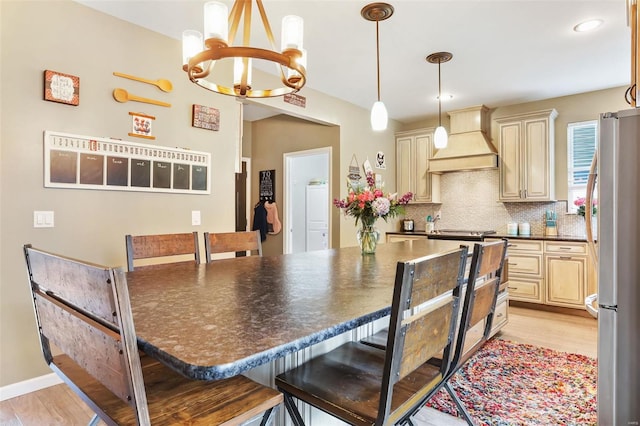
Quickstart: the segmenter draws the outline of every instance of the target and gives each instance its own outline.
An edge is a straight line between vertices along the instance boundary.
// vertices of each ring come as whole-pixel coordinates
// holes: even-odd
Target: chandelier
[[[427,62],[432,63],[438,63],[438,120],[439,118],[438,125],[434,133],[434,144],[435,148],[440,149],[445,148],[448,143],[448,136],[446,131],[441,122],[441,102],[442,98],[441,87],[441,76],[440,67],[441,63],[450,61],[452,58],[452,54],[448,52],[436,52],[426,57]]]
[[[271,50],[250,46],[252,8],[254,0],[235,0],[229,15],[227,5],[218,1],[207,2],[204,6],[204,35],[194,30],[183,31],[182,44],[183,68],[191,81],[199,86],[217,93],[244,98],[263,98],[281,96],[299,91],[306,84],[306,53],[303,48],[303,18],[293,15],[286,15],[282,21],[281,51],[276,50],[274,37],[264,8],[262,0],[255,0],[266,35],[271,45]],[[270,61],[276,65],[283,86],[257,89],[252,87],[252,59]],[[221,81],[222,76],[214,76],[212,72],[217,60],[234,59],[233,74],[233,82],[228,76],[225,82]],[[243,32],[241,45],[233,45],[243,15]]]

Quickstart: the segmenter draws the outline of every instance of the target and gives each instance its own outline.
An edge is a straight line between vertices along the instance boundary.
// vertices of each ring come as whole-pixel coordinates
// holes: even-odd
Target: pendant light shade
[[[361,11],[362,17],[367,20],[376,22],[376,47],[377,69],[377,100],[373,105],[371,112],[371,126],[374,131],[381,131],[386,130],[388,122],[388,114],[385,106],[381,100],[380,93],[380,70],[379,47],[379,21],[388,19],[393,13],[394,9],[390,4],[384,3],[372,3],[365,6]]]
[[[383,102],[377,100],[373,105],[370,118],[371,122],[371,126],[374,131],[381,131],[387,129],[388,119],[388,115],[387,110]]]
[[[448,135],[444,127],[442,126],[438,126],[435,131],[434,136],[434,144],[435,148],[439,149],[446,148],[448,141]]]
[[[443,62],[449,62],[452,58],[452,54],[448,52],[437,52],[426,57],[427,62],[438,64],[438,109],[439,107],[438,116],[438,126],[435,131],[434,136],[434,147],[438,149],[446,148],[448,141],[448,136],[446,130],[441,123],[441,100],[442,96],[441,91],[441,79],[440,64]]]

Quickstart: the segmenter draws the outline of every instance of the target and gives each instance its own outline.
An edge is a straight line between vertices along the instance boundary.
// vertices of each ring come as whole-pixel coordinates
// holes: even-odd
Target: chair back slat
[[[104,327],[86,315],[79,314],[63,303],[57,303],[55,299],[37,291],[35,295],[36,310],[39,316],[42,336],[54,344],[122,400],[129,403],[128,398],[133,394],[126,373],[126,366],[121,355],[122,347],[119,334],[108,328]]]
[[[228,253],[233,252],[247,251],[256,252],[258,256],[262,256],[262,247],[260,233],[257,229],[256,231],[246,231],[223,233],[204,233],[205,243],[206,259],[207,263],[212,261],[212,254]]]
[[[441,352],[449,342],[451,338],[449,331],[451,330],[453,306],[458,301],[451,296],[447,300],[445,304],[421,315],[418,315],[402,328],[404,335],[404,346],[399,371],[398,380],[401,380],[427,361]]]
[[[485,243],[482,249],[482,261],[478,266],[477,276],[482,277],[500,270],[503,263],[504,255],[504,243],[500,241],[497,241],[489,244]]]
[[[471,308],[469,323],[467,327],[468,329],[472,328],[487,317],[491,313],[494,308],[494,298],[497,293],[496,290],[496,286],[498,286],[498,279],[494,278],[483,283],[475,289],[474,294],[473,306]]]
[[[68,303],[83,311],[88,312],[113,326],[117,326],[117,320],[114,316],[115,301],[110,281],[112,277],[110,270],[106,268],[81,262],[76,262],[70,259],[35,250],[29,250],[29,263],[31,267],[31,281],[43,292],[54,294]]]
[[[189,254],[196,263],[200,263],[200,257],[198,237],[197,232],[190,233],[163,234],[153,235],[137,235],[139,236],[125,235],[128,268],[130,272],[137,268],[153,267],[157,265],[144,265],[134,264],[135,260],[159,258],[171,258],[169,259],[163,259],[163,263],[176,263],[183,259]]]
[[[66,378],[64,368],[51,351],[50,342],[60,349],[71,360],[127,404],[135,412],[138,424],[146,425],[150,424],[144,383],[129,300],[125,275],[123,271],[79,261],[38,250],[27,245],[24,250],[43,354],[47,363]]]
[[[435,297],[455,288],[458,284],[457,280],[459,276],[450,273],[458,268],[462,267],[460,274],[464,273],[465,264],[461,264],[458,252],[453,252],[440,257],[437,262],[417,262],[416,260],[411,293],[411,306],[417,306]]]

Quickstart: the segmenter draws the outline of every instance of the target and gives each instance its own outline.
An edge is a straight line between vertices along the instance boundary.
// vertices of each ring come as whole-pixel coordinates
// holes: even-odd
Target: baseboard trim
[[[4,401],[19,396],[62,383],[62,380],[54,373],[49,373],[51,374],[44,375],[6,386],[0,387],[0,401]]]

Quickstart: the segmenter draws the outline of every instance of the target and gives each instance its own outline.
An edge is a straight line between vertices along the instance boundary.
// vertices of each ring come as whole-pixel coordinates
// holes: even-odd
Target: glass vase
[[[362,228],[357,231],[357,238],[362,254],[375,254],[376,249],[379,236],[379,232],[371,225],[363,225]]]

